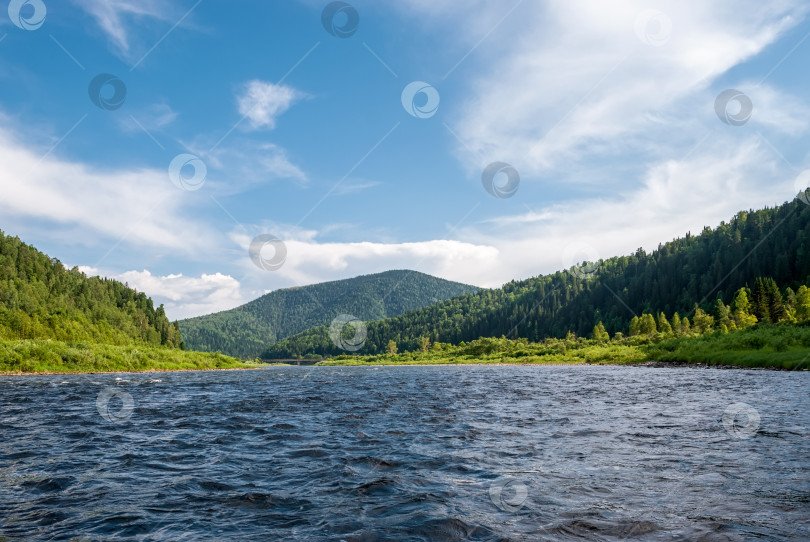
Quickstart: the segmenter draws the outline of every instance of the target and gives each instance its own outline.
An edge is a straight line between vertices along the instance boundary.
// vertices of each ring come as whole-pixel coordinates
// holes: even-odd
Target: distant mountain
[[[24,243],[17,237],[6,236],[0,230],[0,340],[20,341],[34,339],[49,339],[57,341],[115,345],[142,343],[172,347],[183,347],[178,328],[169,322],[162,306],[155,309],[150,298],[114,280],[86,276],[75,268],[68,270],[58,261]]]
[[[219,351],[225,354],[244,358],[257,357],[276,341],[316,326],[327,325],[340,314],[348,314],[364,321],[383,319],[462,295],[477,291],[477,287],[445,280],[415,271],[397,270],[348,279],[274,291],[235,309],[195,318],[179,321],[181,333],[190,350]]]
[[[697,237],[690,234],[662,245],[650,254],[639,248],[633,255],[615,257],[576,269],[509,283],[498,289],[480,291],[387,319],[368,324],[367,339],[359,354],[383,353],[393,340],[401,351],[417,349],[425,338],[431,341],[456,344],[484,337],[523,337],[535,341],[550,337],[563,337],[570,331],[580,336],[588,336],[600,320],[610,333],[627,332],[633,315],[665,313],[691,317],[696,303],[709,312],[718,298],[729,304],[736,290],[743,287],[753,287],[756,277],[771,277],[782,287],[796,288],[810,280],[810,206],[797,200],[778,207],[738,213],[730,222],[713,229],[707,227]],[[334,355],[344,353],[334,345],[324,327],[317,327],[280,341],[262,355],[267,358],[298,357],[308,355]]]

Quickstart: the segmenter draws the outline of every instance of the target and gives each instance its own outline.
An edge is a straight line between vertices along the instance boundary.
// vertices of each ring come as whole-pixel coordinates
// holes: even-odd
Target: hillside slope
[[[316,326],[327,325],[339,314],[349,314],[366,321],[379,320],[475,291],[477,287],[449,281],[414,271],[398,270],[348,279],[274,291],[244,305],[231,310],[181,321],[179,325],[183,337],[190,350],[219,351],[229,355],[245,358],[257,356],[276,341]]]
[[[168,321],[162,306],[155,309],[151,299],[117,281],[86,276],[77,269],[68,270],[58,261],[22,242],[19,238],[7,236],[0,230],[0,340],[25,340],[40,339],[62,341],[87,341],[98,344],[127,345],[134,342],[180,348],[182,344],[178,328]]]
[[[588,277],[564,271],[508,284],[499,289],[480,291],[382,321],[369,323],[367,340],[359,353],[384,353],[389,341],[394,341],[400,350],[417,350],[423,337],[438,342],[457,344],[483,337],[521,337],[536,341],[549,337],[564,337],[569,330],[581,336],[589,335],[596,323],[602,320],[609,333],[627,332],[630,321],[635,314],[664,312],[670,316],[677,311],[690,316],[696,302],[708,311],[718,297],[728,304],[737,289],[752,284],[760,276],[772,277],[782,287],[797,287],[810,277],[810,207],[797,200],[775,208],[738,213],[731,221],[713,229],[706,227],[700,235],[691,235],[663,244],[650,254],[640,249],[631,255],[611,258],[595,265],[595,273]],[[262,355],[267,358],[294,357],[306,355],[333,355],[343,353],[330,341],[326,328],[319,326],[277,343]]]

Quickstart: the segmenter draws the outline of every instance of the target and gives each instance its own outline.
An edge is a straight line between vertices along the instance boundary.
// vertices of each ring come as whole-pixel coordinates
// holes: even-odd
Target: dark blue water
[[[452,367],[292,368],[239,372],[13,377],[0,377],[0,540],[254,540],[258,539],[366,541],[399,540],[809,540],[810,507],[810,373],[727,370],[596,367]]]

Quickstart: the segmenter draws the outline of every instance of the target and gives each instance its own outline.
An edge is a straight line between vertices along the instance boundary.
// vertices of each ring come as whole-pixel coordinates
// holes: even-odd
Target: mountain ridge
[[[365,321],[389,317],[480,289],[477,287],[443,279],[413,270],[390,270],[351,278],[276,290],[233,309],[179,321],[181,333],[188,347],[195,350],[216,351],[244,358],[257,356],[276,341],[318,325],[327,324],[340,314],[348,314]]]

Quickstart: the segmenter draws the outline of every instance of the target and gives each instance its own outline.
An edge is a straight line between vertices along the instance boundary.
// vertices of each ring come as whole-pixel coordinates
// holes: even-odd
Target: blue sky
[[[230,308],[271,290],[398,268],[411,268],[455,280],[489,287],[656,244],[729,218],[738,210],[779,204],[792,198],[808,177],[810,6],[804,1],[507,1],[404,0],[388,6],[366,0],[331,6],[338,31],[356,14],[360,23],[343,37],[332,35],[322,23],[327,1],[107,0],[13,0],[0,15],[0,228],[87,272],[122,279],[165,304],[172,319]],[[283,241],[287,258],[274,270],[261,269],[250,257],[251,240],[266,233]],[[517,192],[503,199],[482,186],[482,172],[498,161],[520,176]],[[196,191],[169,175],[170,164],[180,154],[205,165]],[[733,121],[724,123],[716,111],[717,98],[729,88],[743,96],[722,109]],[[439,103],[426,105],[427,94],[402,95],[416,81]],[[101,96],[90,97],[90,83],[102,74]],[[507,180],[504,171],[494,178],[496,189]],[[274,256],[272,245],[260,253],[268,261]],[[111,78],[126,91],[115,96]],[[189,165],[181,173],[183,180],[196,171]],[[747,98],[753,111],[738,111]]]

